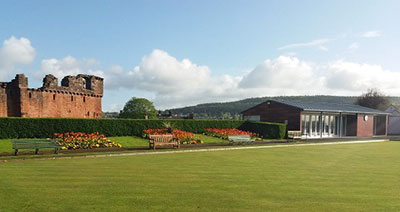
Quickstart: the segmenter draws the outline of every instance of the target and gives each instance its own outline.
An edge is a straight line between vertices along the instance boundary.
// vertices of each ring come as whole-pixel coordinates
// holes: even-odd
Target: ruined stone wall
[[[7,115],[7,103],[6,86],[8,84],[4,83],[0,83],[0,117],[6,117]]]
[[[67,76],[61,82],[61,86],[58,86],[58,79],[51,75],[47,75],[43,80],[43,87],[36,89],[28,88],[28,79],[22,75],[17,75],[15,79],[11,82],[6,84],[4,90],[6,102],[5,113],[3,107],[0,107],[0,117],[5,116],[28,117],[54,117],[77,118],[102,118],[102,107],[101,102],[103,91],[103,79],[98,77],[89,75]],[[0,106],[2,105],[1,94],[2,91],[0,87]]]
[[[45,91],[34,89],[28,89],[27,92],[22,95],[21,107],[22,117],[54,117],[77,118],[102,118],[101,101],[101,96],[95,95],[91,95],[80,93],[75,93],[63,91]]]
[[[15,78],[11,82],[7,83],[6,89],[7,101],[7,116],[10,117],[21,117],[21,93],[22,93],[27,89],[28,85],[28,79],[23,75],[25,74],[17,74]]]

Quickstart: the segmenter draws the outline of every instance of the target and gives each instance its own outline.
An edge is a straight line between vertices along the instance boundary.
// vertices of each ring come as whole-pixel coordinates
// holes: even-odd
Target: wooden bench
[[[287,135],[288,139],[294,140],[295,139],[300,139],[302,135],[302,132],[300,131],[288,131]]]
[[[172,135],[149,135],[149,149],[153,148],[155,151],[156,147],[156,146],[167,145],[172,145],[173,147],[180,148],[180,144],[179,140]]]
[[[35,154],[38,154],[39,149],[48,148],[54,148],[55,152],[53,153],[58,154],[60,148],[61,148],[56,141],[52,140],[13,140],[12,143],[12,147],[15,151],[15,153],[13,154],[17,155],[20,148],[21,149],[35,149]]]
[[[252,138],[248,135],[228,135],[228,139],[230,143],[230,144],[239,143],[246,143],[253,142],[256,140],[250,139]]]

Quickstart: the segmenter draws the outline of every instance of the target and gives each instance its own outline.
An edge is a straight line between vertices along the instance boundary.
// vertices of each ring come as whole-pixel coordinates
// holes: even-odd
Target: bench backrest
[[[14,149],[31,148],[52,148],[59,147],[58,143],[53,140],[13,140],[12,143],[12,145]]]
[[[302,132],[300,131],[288,131],[288,137],[290,138],[294,138],[301,137],[302,136]]]
[[[155,142],[160,143],[168,143],[174,140],[174,136],[172,135],[149,135],[149,138]]]
[[[228,135],[228,140],[251,140],[251,137],[248,135]]]

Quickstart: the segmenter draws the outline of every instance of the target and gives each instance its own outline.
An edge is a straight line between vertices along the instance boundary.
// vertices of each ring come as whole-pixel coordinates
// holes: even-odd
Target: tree
[[[390,99],[383,94],[377,89],[368,89],[368,91],[357,98],[356,103],[358,105],[371,108],[380,110],[384,110],[388,108],[389,107],[391,103]]]
[[[139,98],[133,97],[126,103],[123,109],[120,113],[120,118],[122,118],[145,119],[143,118],[153,119],[157,118],[157,111],[154,106],[152,102],[144,98]]]

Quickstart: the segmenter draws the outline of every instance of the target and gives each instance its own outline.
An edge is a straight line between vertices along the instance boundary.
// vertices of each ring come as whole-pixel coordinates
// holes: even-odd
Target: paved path
[[[230,147],[212,148],[202,149],[180,150],[163,151],[149,152],[138,152],[124,153],[102,154],[91,155],[77,156],[63,156],[57,157],[35,158],[18,159],[4,160],[0,160],[0,162],[22,161],[25,160],[47,160],[62,159],[85,158],[94,158],[111,157],[132,156],[145,155],[168,154],[199,152],[225,151],[232,150],[260,149],[289,147],[310,146],[335,145],[342,144],[354,144],[371,143],[384,142],[388,140],[381,140],[373,140],[355,141],[333,142],[310,143],[298,144],[284,144],[280,145],[262,146],[246,146]]]

